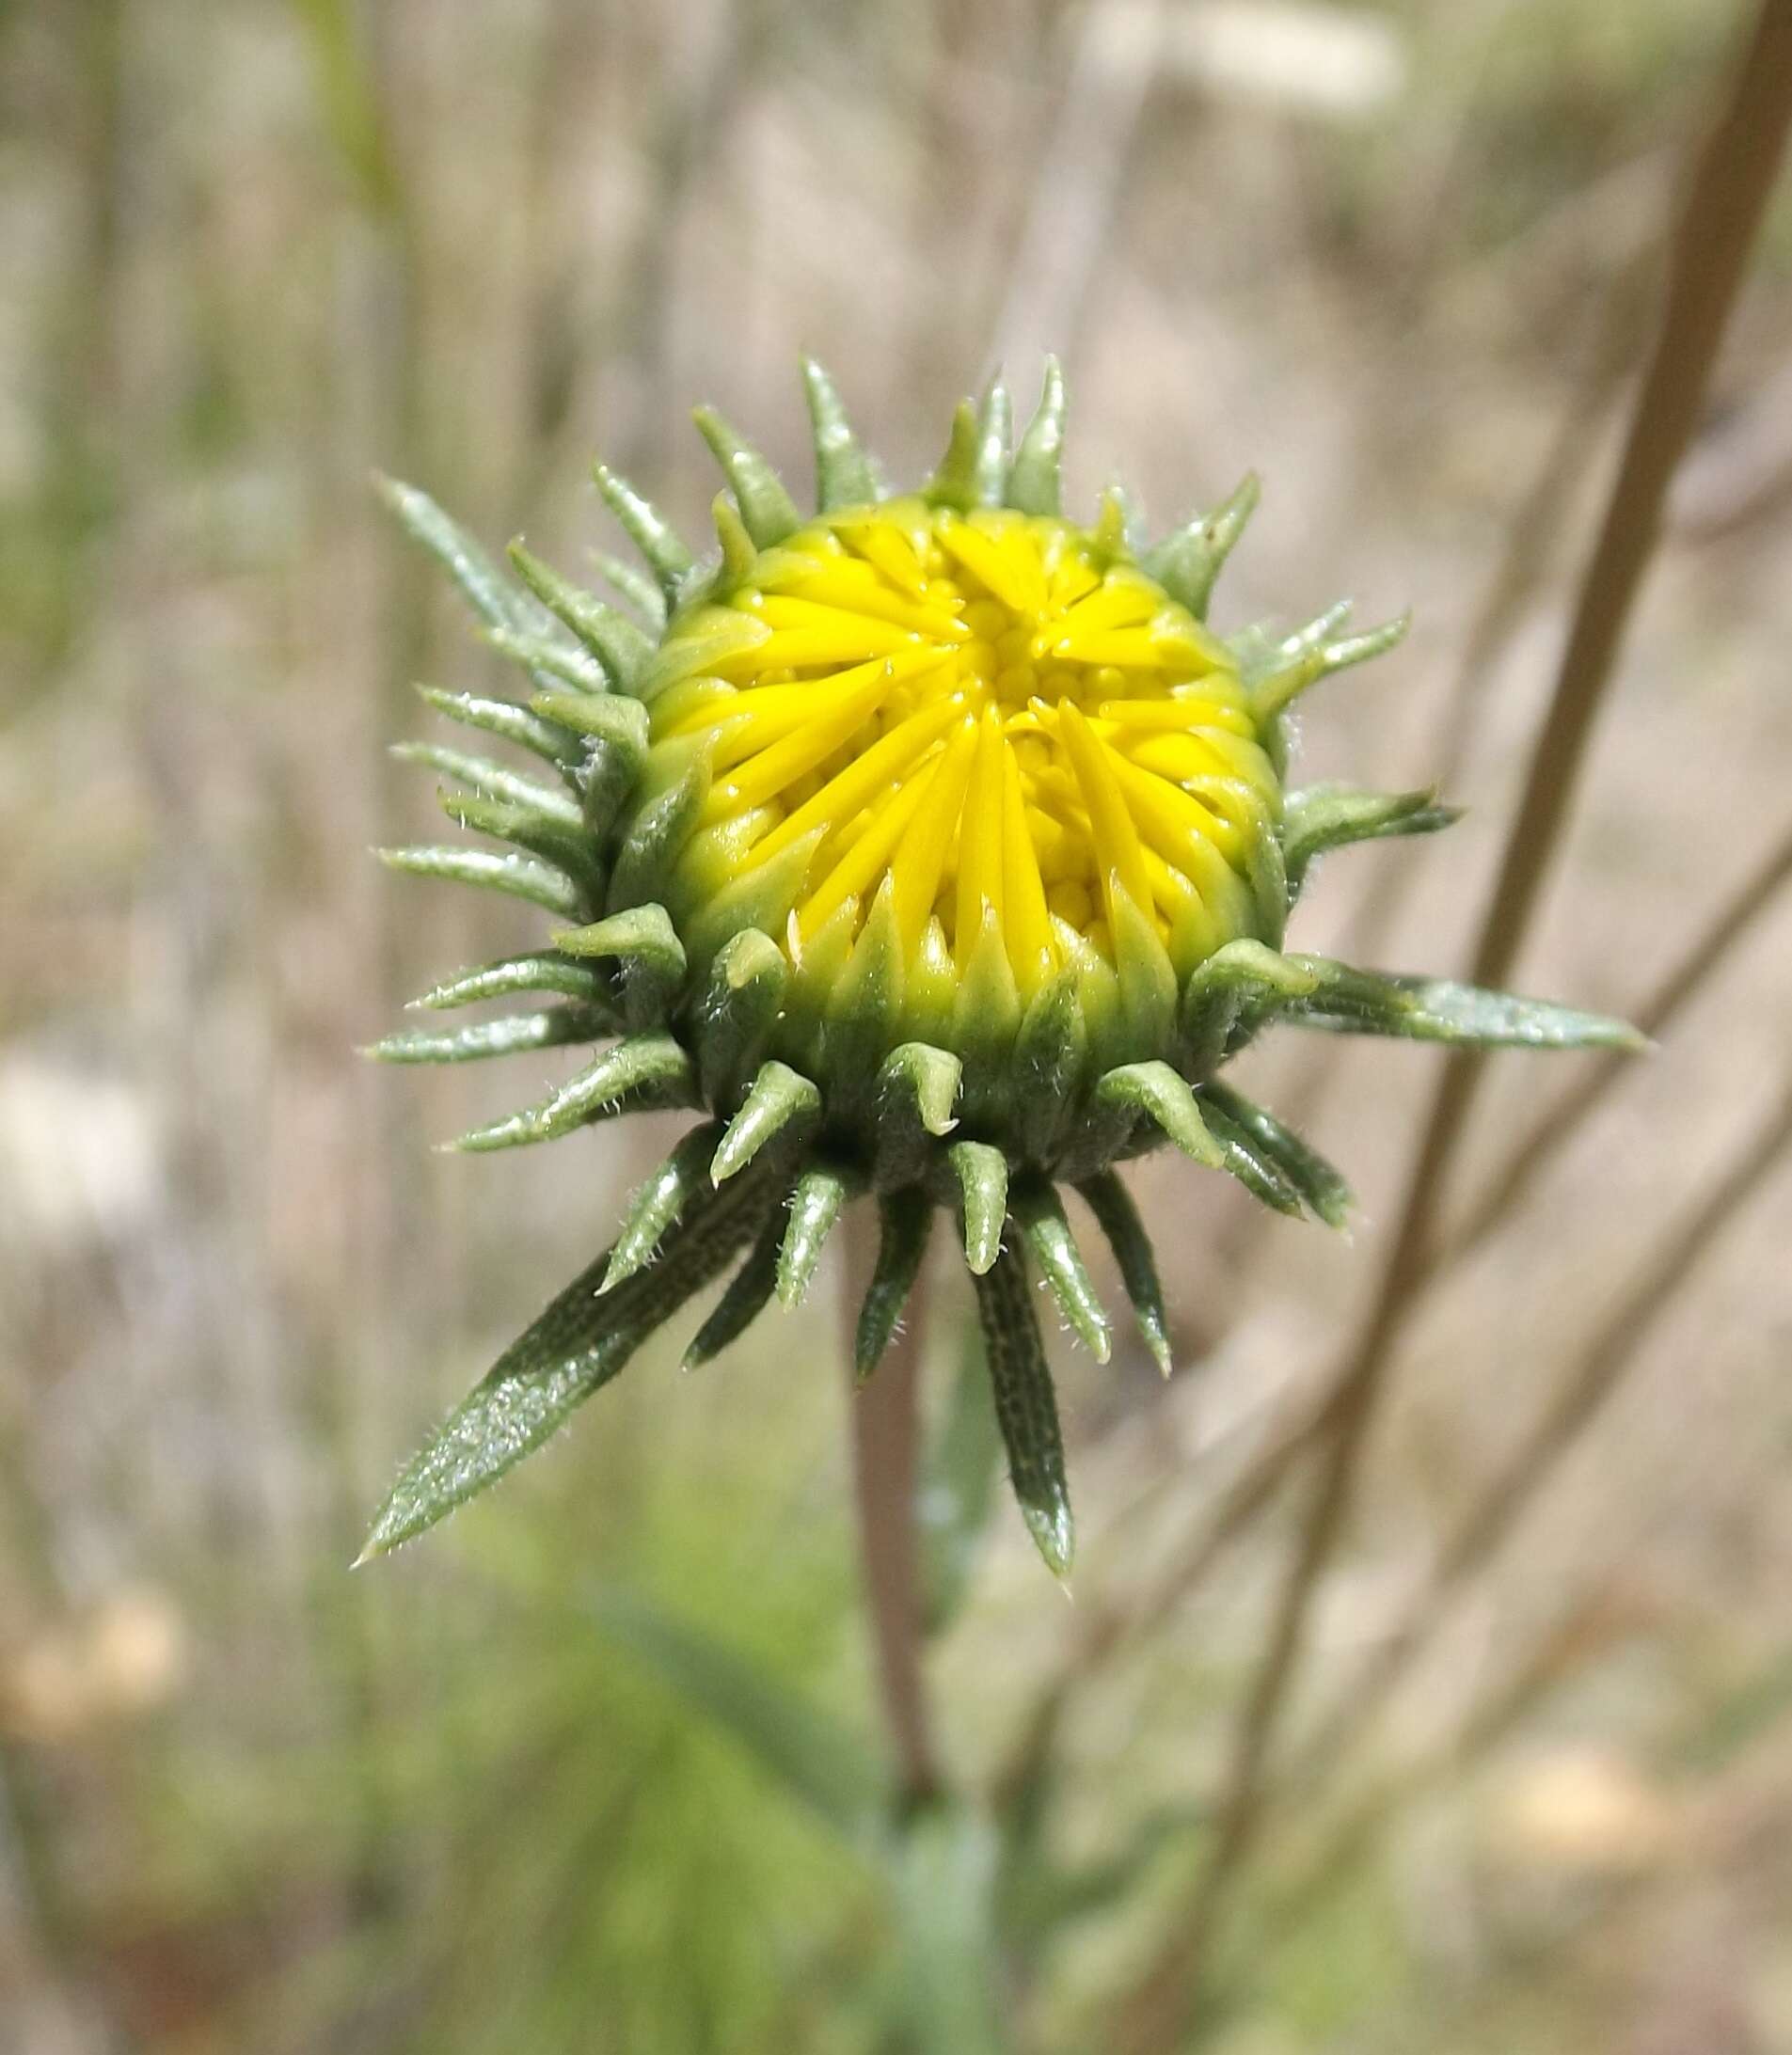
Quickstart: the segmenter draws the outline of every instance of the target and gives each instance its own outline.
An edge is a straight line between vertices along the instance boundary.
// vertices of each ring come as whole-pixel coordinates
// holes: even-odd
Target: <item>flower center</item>
[[[656,753],[706,750],[711,786],[683,870],[697,898],[798,848],[806,852],[785,941],[794,965],[831,925],[855,937],[885,893],[905,960],[946,954],[960,975],[980,945],[1002,948],[1023,997],[1090,949],[1112,964],[1119,937],[1145,923],[1182,973],[1250,924],[1245,877],[1272,830],[1280,791],[1227,648],[1131,561],[1068,522],[1005,510],[951,511],[914,498],[832,514],[759,556],[729,596],[692,610],[670,634],[648,687]]]

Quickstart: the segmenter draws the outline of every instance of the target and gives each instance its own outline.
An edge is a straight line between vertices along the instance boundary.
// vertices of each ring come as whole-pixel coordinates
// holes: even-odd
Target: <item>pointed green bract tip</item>
[[[977,503],[980,436],[977,411],[968,400],[959,403],[955,411],[950,437],[940,465],[922,491],[925,498],[933,502],[967,511]]]
[[[712,515],[722,553],[722,571],[724,583],[730,587],[739,586],[750,577],[757,560],[757,552],[752,538],[730,499],[724,495],[718,495],[712,503]]]
[[[1055,516],[1060,513],[1062,452],[1066,407],[1064,379],[1056,357],[1047,356],[1039,404],[1021,441],[1009,475],[1007,499],[1011,506],[1028,514]]]
[[[647,564],[669,606],[675,604],[684,580],[693,567],[693,556],[666,517],[630,483],[600,462],[594,466],[594,479],[602,497]]]
[[[766,458],[742,437],[714,408],[699,407],[691,417],[726,476],[737,501],[744,529],[756,549],[770,548],[801,527],[801,517],[785,488]]]
[[[1011,1196],[1011,1210],[1024,1234],[1035,1260],[1063,1316],[1099,1362],[1108,1362],[1111,1351],[1109,1323],[1054,1188],[1045,1181],[1030,1176],[1017,1182]]]
[[[821,1109],[821,1094],[814,1083],[775,1059],[758,1070],[738,1113],[731,1119],[712,1160],[709,1176],[717,1186],[740,1173],[772,1139],[811,1117]]]
[[[850,1193],[849,1178],[833,1168],[817,1167],[802,1175],[790,1197],[788,1225],[780,1248],[776,1284],[777,1298],[786,1309],[794,1309],[805,1297],[828,1239]]]
[[[992,508],[1003,503],[1009,475],[1009,444],[1012,428],[1012,401],[999,370],[990,382],[977,413],[977,445],[974,476],[976,503]]]
[[[959,1184],[963,1221],[965,1261],[975,1276],[990,1272],[1001,1252],[1003,1228],[1006,1221],[1008,1175],[1007,1160],[1000,1149],[986,1143],[968,1141],[951,1146],[949,1159]]]
[[[928,1133],[937,1138],[951,1132],[958,1124],[952,1114],[962,1076],[962,1061],[949,1051],[921,1043],[908,1043],[892,1051],[884,1066],[887,1090],[906,1092],[911,1098],[920,1123]]]
[[[801,370],[813,428],[818,510],[824,512],[872,501],[878,496],[875,469],[852,430],[843,400],[828,372],[814,357],[802,357]]]
[[[1051,1509],[1023,1508],[1023,1518],[1039,1554],[1051,1573],[1061,1581],[1067,1581],[1073,1567],[1075,1549],[1074,1526],[1070,1506],[1066,1503]]]

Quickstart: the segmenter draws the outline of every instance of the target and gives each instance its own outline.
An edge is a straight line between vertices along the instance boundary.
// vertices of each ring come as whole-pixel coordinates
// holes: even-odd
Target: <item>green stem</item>
[[[918,1385],[923,1293],[916,1291],[908,1326],[893,1338],[872,1378],[849,1391],[855,1505],[865,1596],[871,1620],[876,1672],[883,1720],[896,1761],[900,1798],[912,1808],[939,1794],[940,1781],[922,1665],[924,1642],[914,1504],[919,1411]],[[851,1366],[858,1311],[876,1259],[876,1222],[869,1208],[855,1208],[845,1224],[848,1259],[843,1309],[846,1362]]]

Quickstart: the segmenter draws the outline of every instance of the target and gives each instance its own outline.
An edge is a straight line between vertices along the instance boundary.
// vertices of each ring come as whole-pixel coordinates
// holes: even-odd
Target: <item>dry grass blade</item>
[[[1792,0],[1766,0],[1738,69],[1728,103],[1703,152],[1675,235],[1661,322],[1615,482],[1582,586],[1556,687],[1473,962],[1472,981],[1496,987],[1507,983],[1562,836],[1628,617],[1656,541],[1667,486],[1698,422],[1712,368],[1776,174],[1792,112]],[[1340,1376],[1332,1437],[1241,1715],[1219,1812],[1213,1855],[1187,1909],[1127,2006],[1123,2045],[1143,2049],[1170,2044],[1197,2005],[1206,1956],[1233,1884],[1256,1840],[1265,1803],[1264,1769],[1302,1649],[1310,1603],[1345,1523],[1361,1454],[1417,1288],[1431,1261],[1435,1217],[1475,1099],[1479,1069],[1457,1058],[1440,1078],[1375,1304]]]
[[[1309,1399],[1273,1427],[1260,1448],[1255,1450],[1154,1579],[1137,1594],[1102,1598],[1082,1614],[1063,1659],[1038,1695],[1015,1746],[993,1785],[998,1807],[1005,1810],[1030,1795],[1051,1762],[1065,1715],[1074,1696],[1120,1649],[1148,1639],[1200,1585],[1216,1559],[1274,1503],[1280,1486],[1321,1434],[1329,1414],[1324,1399],[1316,1404]]]
[[[1097,0],[1083,18],[1070,69],[1059,124],[1052,146],[1041,158],[1032,204],[1015,245],[1015,260],[995,329],[995,361],[1023,362],[1039,350],[1073,340],[1080,310],[1088,303],[1088,285],[1107,251],[1110,226],[1123,192],[1128,159],[1156,66],[1160,0]]]
[[[1552,558],[1558,554],[1575,484],[1591,464],[1640,351],[1643,289],[1655,277],[1659,251],[1650,246],[1629,262],[1610,290],[1579,387],[1561,417],[1545,458],[1508,524],[1506,546],[1469,625],[1452,690],[1440,706],[1433,741],[1425,759],[1425,775],[1446,798],[1453,798],[1458,774],[1473,753],[1488,701],[1493,668],[1524,623]],[[1389,862],[1378,871],[1375,888],[1350,926],[1339,952],[1353,962],[1381,962],[1422,873],[1413,864]],[[1347,1044],[1316,1051],[1287,1099],[1283,1115],[1298,1132],[1313,1124],[1345,1057]],[[1244,1275],[1271,1238],[1271,1222],[1255,1211],[1242,1214],[1226,1269]]]
[[[1788,1088],[1774,1118],[1758,1129],[1716,1186],[1687,1220],[1640,1264],[1637,1285],[1613,1311],[1557,1388],[1553,1398],[1447,1541],[1425,1587],[1291,1765],[1283,1793],[1311,1784],[1359,1737],[1445,1619],[1450,1600],[1501,1547],[1596,1415],[1636,1366],[1659,1317],[1717,1241],[1779,1166],[1792,1144],[1792,1088]]]
[[[1516,1200],[1546,1164],[1571,1142],[1617,1083],[1625,1067],[1617,1059],[1599,1059],[1589,1065],[1576,1083],[1516,1146],[1490,1177],[1435,1260],[1435,1269],[1463,1258],[1507,1217]],[[1779,842],[1689,951],[1630,1015],[1639,1030],[1652,1038],[1660,1038],[1774,901],[1792,875],[1792,832]]]
[[[1406,1808],[1428,1792],[1447,1786],[1514,1731],[1546,1695],[1580,1671],[1610,1641],[1615,1596],[1624,1575],[1623,1568],[1600,1573],[1496,1689],[1483,1695],[1455,1734],[1414,1762],[1377,1778],[1320,1833],[1314,1852],[1292,1867],[1292,1873],[1274,1889],[1272,1929],[1278,1940],[1286,1940],[1337,1883],[1354,1872],[1382,1833]]]
[[[996,1789],[1008,1796],[1027,1786],[1048,1759],[1071,1697],[1116,1652],[1158,1629],[1205,1577],[1215,1559],[1270,1505],[1285,1478],[1324,1431],[1340,1399],[1336,1386],[1273,1431],[1147,1590],[1127,1599],[1100,1601],[1086,1613],[1059,1668],[1040,1693]],[[1507,1213],[1516,1196],[1582,1128],[1625,1072],[1625,1062],[1616,1056],[1597,1062],[1512,1152],[1432,1267],[1432,1275],[1467,1255]],[[1633,1012],[1637,1026],[1653,1038],[1663,1034],[1772,903],[1792,873],[1792,834],[1774,846],[1692,947]]]

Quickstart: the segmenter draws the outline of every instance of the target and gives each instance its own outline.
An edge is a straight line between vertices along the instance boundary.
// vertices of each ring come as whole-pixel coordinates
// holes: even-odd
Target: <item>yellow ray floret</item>
[[[1006,509],[961,512],[911,498],[829,514],[755,559],[742,579],[677,620],[667,640],[666,686],[650,708],[654,750],[698,751],[707,777],[696,825],[746,873],[805,862],[785,944],[795,967],[816,936],[857,935],[885,884],[902,959],[928,983],[946,948],[959,977],[991,927],[1025,1001],[1070,963],[1110,960],[1122,900],[1183,957],[1231,940],[1249,918],[1253,838],[1274,831],[1280,787],[1229,650],[1133,563],[1109,534]]]
[[[991,701],[983,707],[962,816],[958,861],[958,885],[955,929],[955,961],[961,973],[965,969],[988,909],[1001,925],[1004,913],[1003,826],[1004,776],[1002,760],[1011,753],[1004,737],[1000,712]]]

